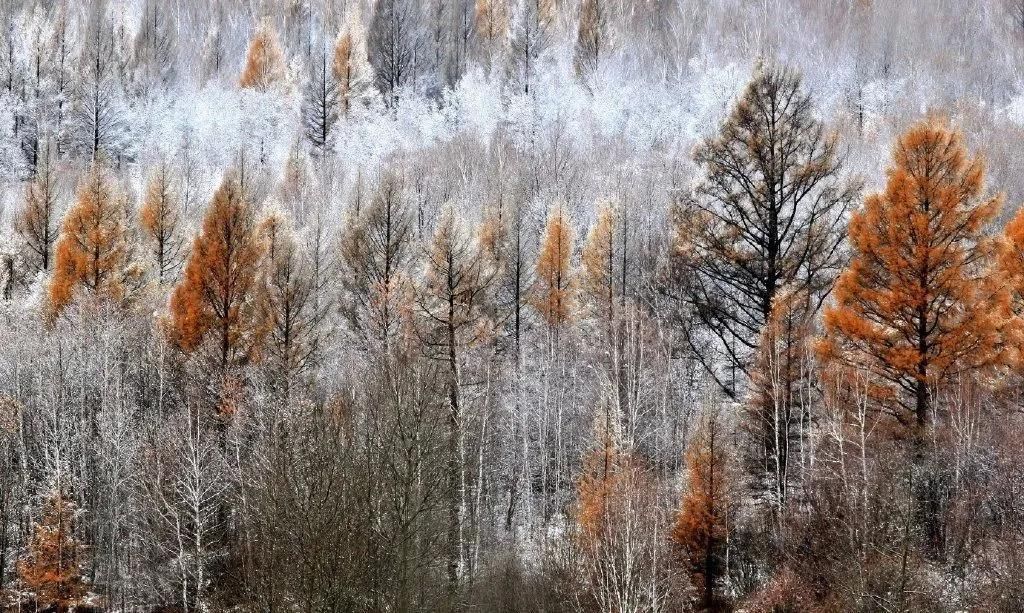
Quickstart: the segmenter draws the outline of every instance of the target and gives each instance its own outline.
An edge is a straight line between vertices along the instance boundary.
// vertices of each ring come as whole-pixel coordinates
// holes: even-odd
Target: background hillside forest
[[[1024,228],[1024,1],[1008,0],[0,0],[0,610],[43,612],[437,612],[552,613],[1024,611]]]

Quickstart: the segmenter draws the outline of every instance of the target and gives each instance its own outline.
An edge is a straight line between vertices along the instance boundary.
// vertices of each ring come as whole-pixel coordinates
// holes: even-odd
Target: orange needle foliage
[[[721,569],[721,555],[725,544],[729,498],[726,460],[717,420],[713,414],[704,421],[686,453],[686,461],[688,472],[688,484],[682,499],[681,507],[671,534],[671,538],[695,588],[699,591],[705,608],[712,608],[714,604],[714,587]]]
[[[1007,351],[1007,361],[1019,371],[1024,367],[1024,209],[1023,207],[1005,227],[1003,239],[999,246],[997,265],[998,279],[1004,284],[1006,304],[1009,316],[1009,320],[1003,331],[1004,337],[1004,345]]]
[[[181,281],[174,290],[170,303],[174,341],[185,351],[195,350],[207,336],[216,339],[218,359],[221,368],[238,363],[243,363],[254,357],[261,334],[258,301],[256,297],[258,266],[263,253],[263,248],[249,203],[245,200],[240,183],[234,175],[228,175],[218,189],[204,218],[201,234],[196,238]]]
[[[611,204],[603,203],[599,211],[597,221],[588,234],[582,253],[582,262],[584,273],[582,284],[596,315],[609,323],[614,317],[614,299],[615,263],[614,234],[616,219],[615,212]]]
[[[34,526],[34,532],[26,555],[18,565],[18,575],[25,589],[33,593],[38,610],[68,611],[81,602],[86,592],[82,576],[81,562],[82,548],[73,535],[74,505],[59,492],[54,492],[47,501],[41,521]]]
[[[98,169],[93,169],[81,185],[76,203],[68,212],[63,223],[63,231],[56,247],[54,274],[49,289],[51,307],[54,313],[59,313],[72,299],[77,287],[85,287],[96,295],[113,300],[123,300],[129,281],[140,276],[141,272],[129,263],[131,258],[125,221],[126,207],[124,196],[118,193],[106,175]]]
[[[284,78],[285,69],[284,62],[284,57],[276,34],[270,26],[265,24],[259,28],[250,43],[245,66],[239,81],[240,87],[262,91],[266,91]]]
[[[854,367],[867,368],[873,376],[872,396],[904,425],[921,427],[929,421],[932,389],[951,375],[991,365],[998,359],[998,310],[990,301],[996,296],[985,264],[992,257],[995,244],[983,233],[999,209],[1001,197],[982,197],[984,169],[979,159],[968,159],[962,136],[941,119],[927,119],[910,128],[896,144],[885,190],[867,198],[863,207],[852,216],[848,232],[855,256],[835,288],[836,304],[825,312],[825,340],[818,345],[821,356]]]
[[[573,307],[573,280],[570,273],[570,260],[572,251],[573,235],[572,227],[565,215],[561,206],[556,206],[551,211],[538,258],[536,269],[536,280],[533,297],[533,304],[551,328],[558,329],[571,318]]]

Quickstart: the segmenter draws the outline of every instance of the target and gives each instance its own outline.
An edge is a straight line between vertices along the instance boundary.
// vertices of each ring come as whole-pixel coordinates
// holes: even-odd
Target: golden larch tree
[[[84,288],[96,296],[113,301],[123,301],[140,285],[142,270],[133,260],[131,236],[127,226],[128,208],[127,198],[101,169],[94,168],[83,180],[79,188],[77,201],[65,216],[61,237],[56,246],[54,270],[49,289],[50,304],[54,314],[58,313],[72,300],[77,289]]]
[[[882,410],[895,416],[902,425],[919,430],[931,420],[933,389],[954,375],[991,365],[999,358],[999,314],[988,302],[996,293],[987,267],[994,257],[995,242],[985,232],[1000,207],[1001,196],[984,196],[984,172],[981,160],[969,157],[961,135],[941,119],[930,118],[915,124],[897,140],[884,191],[869,196],[850,220],[849,236],[854,258],[836,283],[834,303],[824,316],[825,336],[819,347],[822,356],[872,373],[872,395]]]
[[[184,253],[184,240],[181,236],[181,227],[180,198],[173,182],[173,172],[167,161],[161,161],[154,170],[149,180],[142,205],[139,212],[141,227],[149,244],[152,255],[155,261],[158,281],[161,285],[172,280],[177,272],[182,262]]]
[[[572,227],[560,204],[551,209],[536,265],[536,277],[532,298],[533,305],[552,329],[557,330],[570,320],[573,314],[575,282],[570,268],[574,237]]]
[[[602,321],[611,323],[615,314],[615,277],[616,253],[614,239],[616,216],[615,211],[611,204],[605,203],[600,206],[596,222],[589,232],[582,251],[583,274],[581,282],[582,288],[594,315]]]
[[[1002,291],[994,295],[991,307],[994,313],[1004,312],[1006,320],[1002,328],[1003,342],[1007,363],[1020,373],[1024,368],[1024,208],[1021,208],[1005,227],[998,249],[996,267],[994,274],[995,280],[1001,283]]]
[[[269,23],[265,23],[258,28],[250,43],[244,69],[239,81],[239,87],[266,91],[282,81],[285,76],[285,64],[284,55],[280,45],[276,31]]]
[[[716,414],[712,412],[705,416],[686,453],[688,479],[671,537],[681,563],[699,594],[700,601],[705,609],[713,610],[716,601],[715,586],[722,574],[730,504],[730,484],[724,436]]]
[[[335,43],[332,67],[334,79],[337,85],[337,98],[340,112],[343,117],[348,117],[354,105],[372,94],[373,82],[372,68],[369,61],[364,28],[358,16],[358,11],[353,11],[345,23]]]
[[[73,501],[57,490],[46,499],[42,516],[33,528],[33,533],[25,555],[17,565],[18,576],[24,589],[32,594],[37,610],[50,610],[62,613],[71,610],[83,601],[87,591],[83,576],[84,548],[76,538],[74,528],[76,508]]]
[[[171,297],[172,334],[175,342],[183,351],[193,351],[209,338],[218,365],[222,370],[232,366],[246,363],[258,355],[259,343],[263,330],[263,323],[259,317],[258,272],[263,250],[252,210],[236,172],[230,172],[216,192],[204,218],[200,235],[196,238],[182,277]]]
[[[787,287],[777,292],[771,314],[762,332],[751,376],[750,396],[745,405],[743,426],[751,440],[748,459],[750,472],[763,492],[767,494],[774,511],[786,506],[791,479],[790,458],[798,454],[810,427],[811,416],[805,400],[810,394],[813,358],[812,344],[813,324],[812,301],[806,291],[794,290]]]

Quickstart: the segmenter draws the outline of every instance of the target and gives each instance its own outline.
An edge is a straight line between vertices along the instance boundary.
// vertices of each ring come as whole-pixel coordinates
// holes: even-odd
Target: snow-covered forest
[[[1024,607],[1024,218],[1024,1],[997,0],[0,0],[0,611],[601,612],[1022,611]]]

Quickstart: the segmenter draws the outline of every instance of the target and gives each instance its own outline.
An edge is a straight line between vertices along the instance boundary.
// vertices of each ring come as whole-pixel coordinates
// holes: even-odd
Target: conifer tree
[[[30,276],[49,271],[53,264],[55,243],[58,237],[58,203],[57,174],[54,167],[55,160],[49,141],[43,143],[35,177],[26,187],[24,205],[14,222],[14,229],[24,246],[26,271]]]
[[[485,325],[485,299],[494,274],[480,249],[458,225],[450,207],[443,213],[426,256],[425,280],[417,302],[424,319],[421,340],[429,358],[442,361],[447,367],[447,390],[450,415],[449,434],[449,483],[451,498],[449,513],[449,581],[457,589],[463,577],[465,565],[464,552],[464,524],[466,508],[464,408],[461,395],[463,351],[487,338],[489,326]]]
[[[595,316],[609,325],[615,316],[617,252],[614,237],[616,216],[611,204],[605,203],[600,207],[595,225],[590,230],[583,248],[582,257],[583,272],[581,285]]]
[[[717,584],[722,576],[730,501],[730,492],[723,432],[716,413],[712,410],[703,420],[686,453],[688,480],[671,536],[681,563],[698,592],[702,607],[707,610],[715,610]]]
[[[368,56],[367,43],[363,25],[359,18],[357,11],[353,11],[346,21],[335,44],[332,65],[333,75],[338,87],[337,99],[342,117],[348,117],[356,104],[366,101],[373,93],[374,75]]]
[[[825,335],[820,347],[823,356],[871,373],[871,393],[883,411],[891,414],[903,425],[918,432],[932,420],[933,391],[958,373],[968,373],[991,365],[999,359],[998,344],[999,309],[990,308],[990,298],[996,295],[987,268],[993,257],[995,244],[985,231],[999,209],[1002,197],[984,195],[984,172],[981,160],[969,158],[962,136],[941,119],[930,118],[913,125],[895,144],[885,190],[869,197],[851,219],[849,235],[854,257],[835,285],[835,304],[824,313]]]
[[[305,88],[303,101],[302,116],[306,136],[316,152],[322,152],[328,147],[334,127],[339,117],[339,86],[329,61],[329,55],[326,48],[321,48],[317,57],[312,58],[312,74]]]
[[[174,184],[173,171],[167,161],[163,160],[157,164],[151,176],[140,211],[140,224],[150,245],[151,252],[155,260],[158,283],[163,284],[171,282],[174,278],[183,261],[185,246],[181,231],[181,211],[180,198]]]
[[[751,379],[751,393],[744,410],[744,428],[752,439],[749,468],[756,481],[755,489],[767,492],[774,512],[786,506],[793,470],[790,460],[802,451],[811,423],[807,400],[811,383],[813,321],[809,309],[807,294],[783,288],[776,296],[771,315],[763,331]]]
[[[84,548],[75,535],[76,507],[73,501],[60,491],[54,491],[47,497],[40,520],[33,528],[33,533],[25,555],[18,565],[18,576],[26,590],[32,594],[35,606],[38,610],[51,610],[61,613],[72,610],[82,602],[87,592],[84,576]]]
[[[803,91],[799,75],[787,69],[761,65],[717,135],[699,145],[694,158],[706,173],[693,198],[683,203],[684,212],[675,219],[688,227],[678,233],[688,235],[692,273],[687,275],[690,310],[702,325],[717,341],[724,363],[736,375],[726,378],[702,349],[702,340],[690,332],[685,335],[695,354],[728,394],[738,396],[743,376],[748,375],[763,327],[769,319],[777,292],[784,286],[799,292],[806,291],[812,300],[812,313],[816,311],[840,264],[844,215],[859,191],[859,184],[843,177],[838,141],[814,116],[811,97]]]
[[[518,14],[514,22],[511,38],[512,55],[511,59],[515,77],[520,81],[523,92],[529,96],[534,76],[542,53],[551,43],[551,25],[554,19],[554,0],[520,0]]]
[[[253,89],[264,92],[282,82],[285,76],[285,60],[276,32],[269,22],[265,22],[257,30],[250,43],[244,68],[239,80],[239,86],[246,89]]]
[[[417,23],[417,10],[419,3],[412,0],[381,0],[375,3],[368,38],[369,57],[373,68],[377,88],[389,109],[397,107],[400,89],[412,82],[422,50],[422,40]]]
[[[475,13],[475,29],[483,57],[485,68],[489,71],[496,57],[500,55],[508,40],[509,20],[509,11],[507,0],[476,0]]]
[[[251,203],[247,199],[240,172],[232,171],[224,178],[205,214],[200,235],[196,237],[182,277],[171,296],[172,337],[183,351],[195,351],[205,340],[209,340],[215,363],[221,370],[246,363],[257,357],[263,332],[263,323],[259,318],[258,265],[265,246],[260,243]]]
[[[64,219],[60,238],[56,245],[53,276],[49,288],[49,294],[52,311],[56,315],[72,300],[78,287],[86,289],[96,296],[117,302],[128,299],[141,283],[142,269],[133,259],[132,237],[128,225],[128,199],[103,171],[94,167],[80,185],[76,204],[69,210]]]
[[[260,241],[265,247],[262,277],[262,316],[267,333],[265,359],[285,398],[289,398],[296,383],[317,363],[322,351],[322,324],[327,315],[327,302],[316,300],[320,288],[316,286],[310,258],[301,251],[289,219],[282,214],[274,212],[262,221],[259,228]]]
[[[536,267],[536,279],[532,294],[532,303],[551,329],[558,330],[572,318],[575,308],[575,283],[570,266],[574,238],[572,228],[560,204],[553,207],[550,213],[538,256]]]
[[[342,285],[345,293],[342,310],[368,349],[387,353],[411,314],[409,307],[413,298],[407,268],[411,253],[412,225],[402,179],[387,173],[381,180],[369,204],[347,227],[341,243],[343,271]]]
[[[127,150],[126,136],[129,128],[126,119],[123,98],[123,85],[118,58],[117,34],[114,25],[107,15],[105,2],[96,2],[90,6],[80,58],[80,69],[73,110],[73,142],[77,149],[92,163],[118,163]]]

